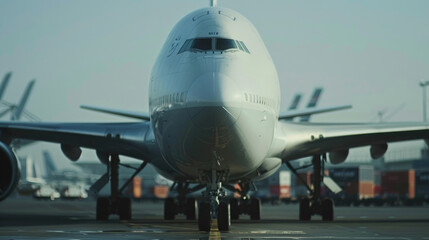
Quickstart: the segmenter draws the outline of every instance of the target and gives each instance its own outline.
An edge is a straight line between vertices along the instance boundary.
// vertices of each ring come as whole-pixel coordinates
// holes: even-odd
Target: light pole
[[[419,84],[422,88],[423,108],[423,122],[426,122],[427,121],[426,112],[427,111],[426,106],[426,86],[428,86],[429,84],[429,80],[427,81],[425,81],[421,80]]]

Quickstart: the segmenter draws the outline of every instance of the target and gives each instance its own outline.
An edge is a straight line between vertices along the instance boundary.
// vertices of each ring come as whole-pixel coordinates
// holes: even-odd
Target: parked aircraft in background
[[[95,150],[100,161],[109,165],[107,178],[111,183],[111,196],[97,199],[96,219],[106,220],[110,214],[117,214],[123,219],[131,219],[131,200],[120,196],[125,186],[118,186],[119,155],[135,158],[143,161],[136,174],[150,162],[161,175],[175,182],[178,192],[177,198],[167,198],[164,211],[164,219],[174,219],[177,214],[185,214],[188,219],[195,219],[198,214],[198,229],[209,231],[212,219],[217,219],[219,230],[229,230],[231,218],[237,219],[240,214],[249,214],[252,220],[260,219],[260,200],[248,196],[252,183],[270,176],[284,163],[296,172],[289,162],[296,159],[312,156],[314,189],[309,189],[311,195],[300,202],[300,220],[310,220],[312,215],[319,214],[323,220],[332,221],[334,215],[332,199],[321,199],[320,185],[323,180],[323,165],[328,156],[332,163],[344,163],[350,148],[370,145],[372,158],[377,159],[386,152],[388,143],[415,139],[428,139],[429,127],[424,123],[340,124],[298,123],[282,120],[292,117],[298,117],[349,107],[313,108],[280,113],[280,90],[276,69],[262,40],[254,26],[238,12],[213,5],[209,7],[199,9],[187,15],[176,24],[167,39],[152,70],[149,91],[149,114],[90,107],[85,108],[136,118],[143,121],[128,123],[38,123],[0,122],[0,177],[0,199],[6,198],[15,188],[19,174],[16,158],[9,145],[13,139],[19,138],[60,143],[64,154],[74,162],[81,156],[81,147]],[[198,207],[195,198],[185,198],[188,193],[205,189]],[[236,191],[240,198],[227,198],[225,189]],[[240,190],[235,189],[234,184],[240,185]],[[197,183],[195,187],[190,187],[190,183]]]
[[[22,175],[17,188],[19,194],[22,195],[33,195],[35,191],[41,187],[42,185],[46,184],[46,182],[43,178],[41,172],[41,166],[39,165],[34,164],[34,163],[33,159],[29,156],[26,157],[26,158],[21,161],[21,175]]]
[[[30,95],[35,83],[34,79],[29,82],[23,94],[19,103],[17,104],[12,103],[5,100],[3,98],[4,93],[9,83],[12,73],[13,72],[8,72],[5,76],[0,86],[0,104],[7,108],[0,112],[0,118],[6,115],[6,114],[11,113],[10,121],[16,121],[20,120],[23,115],[28,119],[26,120],[35,121],[40,121],[40,119],[29,111],[25,110],[25,107],[28,101]]]

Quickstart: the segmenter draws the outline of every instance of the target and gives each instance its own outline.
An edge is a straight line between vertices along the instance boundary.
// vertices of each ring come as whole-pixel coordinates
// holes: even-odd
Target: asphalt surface
[[[214,221],[210,233],[198,231],[197,226],[197,221],[187,221],[184,216],[178,216],[177,220],[167,221],[163,220],[163,204],[151,202],[133,202],[133,221],[121,221],[114,215],[107,221],[95,221],[95,200],[74,201],[57,200],[53,201],[47,200],[18,199],[14,198],[0,202],[0,239],[145,239],[307,239],[332,239],[363,240],[370,239],[381,240],[414,239],[429,239],[429,207],[339,207],[335,209],[335,220],[331,222],[322,222],[320,217],[314,217],[311,222],[298,222],[298,205],[262,205],[261,221],[251,221],[248,216],[240,216],[240,220],[233,221],[229,232],[219,232]]]

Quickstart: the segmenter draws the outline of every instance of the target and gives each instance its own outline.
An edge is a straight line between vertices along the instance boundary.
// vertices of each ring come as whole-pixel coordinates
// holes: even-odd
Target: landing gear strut
[[[109,180],[104,178],[104,177],[110,175],[111,191],[111,195],[108,197],[100,197],[97,199],[96,216],[96,220],[107,220],[110,214],[115,214],[119,215],[120,220],[131,220],[131,198],[121,196],[122,192],[137,174],[146,166],[147,162],[143,162],[142,164],[123,186],[119,190],[119,170],[120,160],[118,154],[111,154],[110,157],[110,161],[108,164],[108,170],[105,176],[100,179]]]
[[[321,215],[324,221],[333,221],[334,215],[334,204],[332,199],[326,198],[322,199],[321,194],[321,183],[323,182],[324,170],[324,164],[326,160],[326,155],[318,155],[314,155],[312,160],[313,172],[313,176],[312,183],[315,189],[311,189],[307,183],[306,186],[310,193],[310,198],[304,198],[300,200],[299,215],[299,219],[302,221],[307,221],[311,220],[311,215]],[[306,183],[307,182],[300,177],[296,170],[289,162],[285,162],[289,168],[302,182]]]

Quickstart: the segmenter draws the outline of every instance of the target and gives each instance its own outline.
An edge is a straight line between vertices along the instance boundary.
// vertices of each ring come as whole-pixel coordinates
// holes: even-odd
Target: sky
[[[238,0],[219,0],[217,5],[234,9],[248,18],[258,29],[276,65],[280,81],[282,97],[282,109],[286,110],[295,93],[303,93],[304,97],[301,107],[308,101],[314,87],[323,87],[324,91],[318,106],[328,106],[351,104],[353,109],[341,112],[318,115],[311,119],[315,122],[378,122],[378,112],[383,111],[386,121],[422,121],[422,90],[417,83],[422,80],[429,80],[429,13],[429,1],[378,0],[356,1],[296,1],[278,0],[260,1]],[[209,0],[159,0],[129,1],[94,0],[90,1],[44,0],[25,1],[21,0],[0,0],[0,77],[12,70],[13,74],[4,98],[10,102],[18,102],[27,83],[35,77],[36,81],[27,109],[46,122],[90,122],[133,121],[129,119],[82,110],[78,107],[83,104],[137,111],[148,112],[148,86],[151,68],[170,30],[184,16],[194,10],[208,6]],[[57,144],[38,144],[21,150],[20,154],[35,154],[37,159],[42,149],[46,148],[59,158],[64,159]],[[94,151],[86,151],[82,158],[96,159]]]

